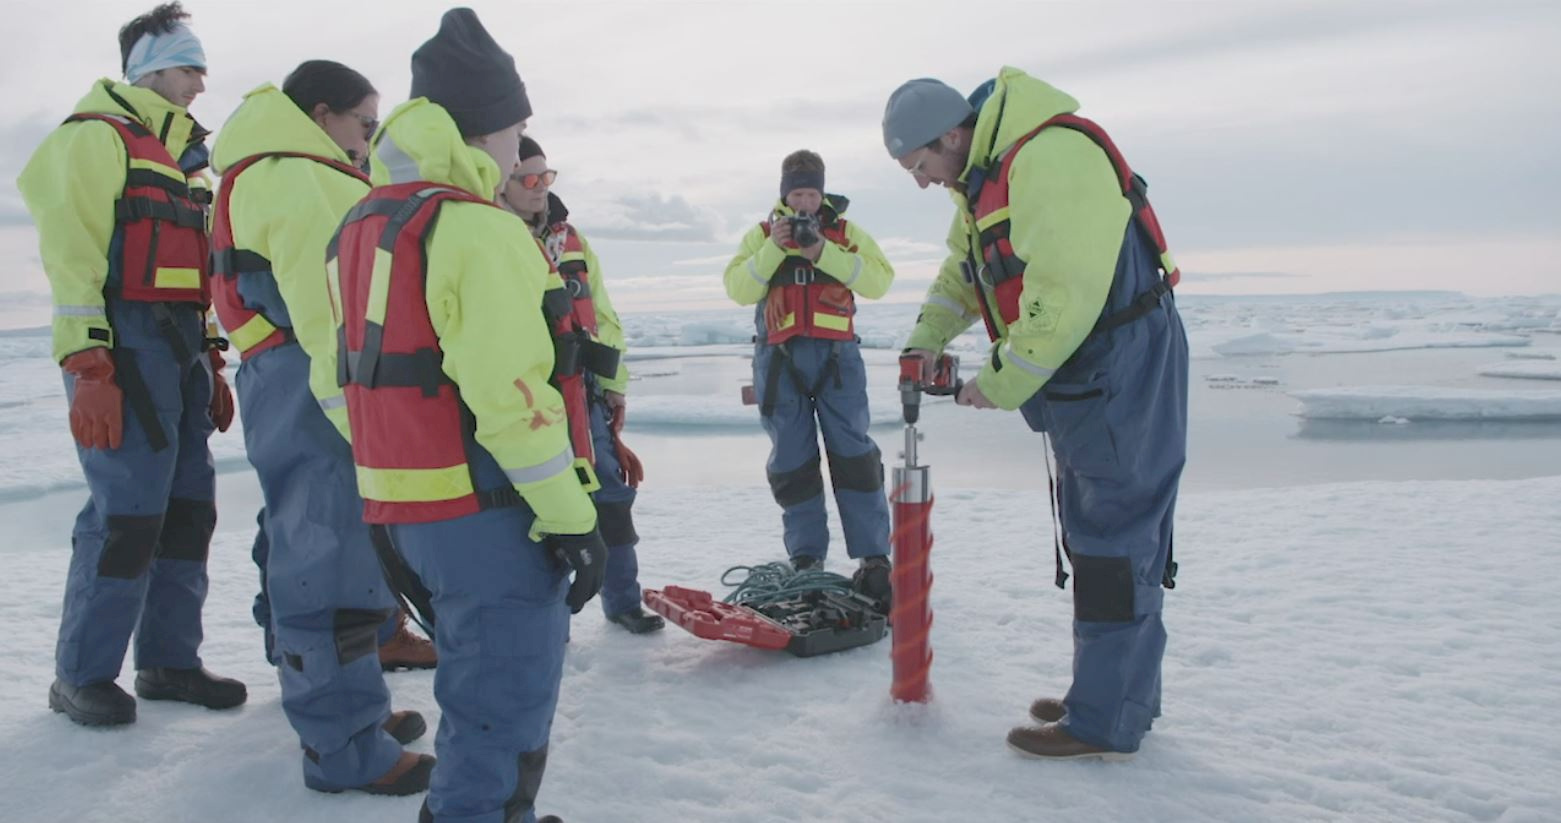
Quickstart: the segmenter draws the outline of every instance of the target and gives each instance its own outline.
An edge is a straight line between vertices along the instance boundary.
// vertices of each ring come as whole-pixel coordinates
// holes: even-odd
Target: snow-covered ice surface
[[[951,821],[1128,820],[1550,821],[1561,815],[1554,765],[1561,760],[1561,658],[1554,633],[1561,616],[1552,581],[1560,577],[1561,477],[1518,482],[1363,483],[1184,497],[1177,530],[1182,585],[1168,596],[1164,715],[1130,764],[1039,763],[1007,751],[1002,738],[1036,696],[1059,694],[1069,681],[1069,598],[1051,587],[1050,551],[1039,538],[1017,545],[1004,521],[1022,511],[1032,536],[1046,533],[1041,493],[942,491],[936,508],[934,702],[925,708],[888,702],[888,643],[809,661],[691,637],[675,628],[645,639],[606,626],[593,604],[575,622],[540,809],[575,823],[706,821]],[[135,727],[111,731],[79,729],[45,708],[73,495],[50,495],[27,509],[5,506],[7,521],[25,515],[30,523],[0,548],[8,571],[0,649],[9,666],[0,686],[0,776],[8,821],[284,820],[341,823],[414,819],[419,800],[316,795],[301,786],[297,750],[247,610],[253,585],[247,517],[226,517],[214,543],[205,654],[212,669],[247,679],[251,702],[232,713],[145,702]],[[643,583],[708,586],[731,564],[776,558],[781,550],[753,540],[772,526],[773,504],[765,489],[698,490],[701,506],[686,506],[692,490],[648,489],[639,511]],[[389,678],[398,704],[437,716],[430,673],[398,673]],[[228,482],[223,503],[243,504],[241,483]],[[412,748],[432,752],[432,735]]]
[[[576,621],[541,807],[572,823],[701,821],[1376,820],[1561,821],[1561,717],[1561,602],[1550,589],[1560,570],[1561,423],[1489,419],[1561,409],[1561,392],[1480,375],[1482,365],[1544,365],[1561,350],[1561,297],[1474,299],[1451,293],[1252,298],[1179,297],[1193,349],[1189,459],[1177,532],[1182,585],[1169,595],[1165,714],[1131,764],[1049,764],[1017,759],[1001,741],[1032,699],[1067,686],[1070,649],[1068,595],[1053,589],[1039,442],[1015,415],[979,414],[939,399],[923,406],[924,455],[937,476],[934,705],[890,706],[888,643],[812,661],[695,639],[674,628],[646,639],[607,629],[594,604]],[[6,566],[0,687],[0,821],[412,821],[418,800],[318,795],[301,787],[297,748],[248,611],[256,579],[247,555],[259,496],[236,430],[215,438],[221,519],[213,546],[204,653],[211,669],[247,680],[252,702],[231,714],[149,703],[131,730],[80,730],[45,708],[71,523],[85,496],[70,439],[59,372],[48,356],[47,299],[11,294],[0,300],[0,555]],[[768,443],[736,388],[751,379],[751,309],[624,316],[632,351],[629,432],[650,473],[637,510],[643,584],[716,587],[726,566],[780,558],[777,515],[763,478]],[[915,304],[865,304],[860,319],[875,423],[896,415],[894,354],[917,314]],[[398,705],[438,716],[429,672],[392,675]],[[978,326],[951,344],[973,375],[988,346]],[[1291,392],[1305,397],[1303,408],[1346,409],[1351,419],[1297,419]],[[876,430],[886,463],[894,463],[898,437]],[[849,572],[837,535],[833,570]],[[1396,395],[1373,387],[1411,383]]]
[[[1312,419],[1337,420],[1373,420],[1385,417],[1397,417],[1412,420],[1443,420],[1544,421],[1561,420],[1561,390],[1506,390],[1387,385],[1303,390],[1289,392],[1303,404],[1299,416]]]
[[[1495,363],[1479,368],[1478,373],[1484,376],[1506,378],[1545,380],[1561,380],[1561,361],[1537,358],[1530,360],[1518,360]]]

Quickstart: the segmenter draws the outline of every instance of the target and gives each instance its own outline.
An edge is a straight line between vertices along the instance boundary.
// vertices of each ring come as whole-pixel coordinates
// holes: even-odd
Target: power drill
[[[958,376],[958,357],[942,353],[932,362],[930,380],[924,369],[927,360],[917,355],[905,354],[900,357],[900,369],[899,388],[901,396],[904,422],[911,427],[919,421],[919,408],[922,395],[956,396],[964,384]]]

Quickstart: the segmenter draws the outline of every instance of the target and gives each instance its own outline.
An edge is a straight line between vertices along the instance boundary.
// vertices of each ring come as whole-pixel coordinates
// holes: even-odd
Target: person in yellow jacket
[[[549,731],[558,695],[570,610],[579,611],[600,587],[606,555],[591,499],[571,448],[568,405],[553,385],[554,343],[541,308],[551,274],[542,250],[517,217],[494,204],[499,188],[516,166],[521,131],[532,110],[512,58],[498,46],[469,8],[446,12],[438,33],[413,53],[411,100],[392,111],[370,146],[373,190],[349,212],[329,250],[340,338],[333,369],[345,391],[360,493],[396,586],[432,624],[440,660],[433,687],[442,711],[435,766],[422,820],[530,820],[546,762]]]
[[[91,496],[76,521],[49,705],[81,725],[120,725],[135,721],[136,702],[115,683],[131,636],[135,632],[135,691],[142,699],[187,701],[212,708],[234,708],[248,697],[243,683],[212,675],[201,666],[202,612],[208,584],[206,561],[216,517],[212,458],[207,441],[214,428],[228,429],[233,406],[206,318],[207,231],[206,134],[186,109],[203,90],[206,59],[177,2],[136,18],[119,31],[125,82],[97,80],[66,122],[49,135],[28,162],[16,183],[38,228],[41,256],[54,298],[53,351],[64,372],[71,426]]]
[[[601,487],[593,493],[601,532],[609,550],[600,599],[606,619],[637,635],[655,632],[665,627],[663,617],[643,611],[638,577],[637,536],[631,513],[643,471],[637,457],[620,440],[627,411],[628,368],[623,356],[627,350],[622,323],[610,300],[599,258],[583,234],[569,220],[570,213],[560,197],[550,189],[558,173],[550,168],[541,146],[529,135],[521,140],[518,167],[502,188],[499,203],[519,216],[537,237],[562,279],[559,285],[569,296],[571,319],[588,337],[576,340],[587,394],[595,471]]]
[[[889,511],[884,491],[881,452],[868,434],[870,418],[866,389],[866,373],[854,327],[856,295],[874,300],[888,293],[894,271],[869,233],[845,217],[848,198],[824,192],[824,161],[814,152],[802,150],[785,157],[781,170],[780,199],[766,220],[750,230],[723,275],[727,295],[739,305],[756,305],[754,378],[762,425],[773,443],[766,470],[773,496],[782,509],[785,546],[794,568],[801,570],[823,565],[830,542],[818,440],[822,434],[848,555],[861,561],[854,580],[859,590],[878,600],[889,597]]]
[[[379,95],[364,76],[340,63],[311,59],[292,71],[280,90],[268,83],[248,93],[216,139],[212,164],[222,180],[215,204],[213,290],[218,314],[242,360],[236,379],[247,454],[257,473],[266,504],[265,526],[270,548],[264,568],[285,714],[300,737],[305,785],[324,792],[354,789],[376,794],[409,794],[426,789],[434,758],[403,751],[402,744],[421,736],[427,725],[416,712],[391,712],[389,695],[376,651],[379,628],[399,608],[379,566],[357,491],[351,449],[328,415],[345,425],[346,410],[333,373],[310,366],[337,345],[325,268],[325,250],[340,219],[370,188],[353,161],[366,155],[368,139],[377,123]]]
[[[948,243],[951,253],[929,291],[906,349],[929,360],[980,317],[993,343],[991,354],[956,399],[963,406],[1021,411],[1032,430],[1049,434],[1058,465],[1057,500],[1063,535],[1057,551],[1057,586],[1067,583],[1060,555],[1067,549],[1074,577],[1073,684],[1063,699],[1044,697],[1030,707],[1039,725],[1011,730],[1006,742],[1022,754],[1043,758],[1118,757],[1135,752],[1160,709],[1161,663],[1166,641],[1162,589],[1175,585],[1171,554],[1174,507],[1186,452],[1188,343],[1170,290],[1179,277],[1140,179],[1098,125],[1077,116],[1078,100],[1009,66],[968,98],[934,78],[910,80],[892,93],[883,118],[883,138],[889,153],[922,186],[947,187],[957,208]]]

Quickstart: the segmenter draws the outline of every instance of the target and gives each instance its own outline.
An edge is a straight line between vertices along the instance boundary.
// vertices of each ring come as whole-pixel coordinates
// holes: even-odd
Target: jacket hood
[[[201,142],[210,132],[199,125],[184,107],[176,105],[152,90],[102,78],[94,83],[85,96],[77,103],[73,113],[94,113],[123,115],[135,119],[154,134],[159,135],[174,159],[179,159],[191,145]],[[197,168],[186,168],[186,172],[194,172]]]
[[[424,98],[416,98],[397,107],[386,120],[374,138],[371,150],[371,179],[374,186],[382,186],[421,180],[453,186],[486,200],[493,200],[503,177],[499,166],[487,153],[464,142],[455,123],[446,110]]]
[[[299,152],[351,163],[346,153],[288,97],[273,85],[268,82],[248,93],[216,138],[213,150],[213,168],[219,175],[248,156],[267,152]]]
[[[977,122],[972,135],[972,145],[963,179],[973,167],[985,165],[1026,134],[1056,115],[1077,112],[1079,101],[1066,93],[1013,67],[1004,67],[994,81],[989,93],[980,104]]]

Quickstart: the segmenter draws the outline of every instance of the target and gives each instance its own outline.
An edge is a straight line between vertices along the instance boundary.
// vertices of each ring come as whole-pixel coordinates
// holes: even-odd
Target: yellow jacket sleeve
[[[950,251],[928,291],[915,325],[905,347],[940,352],[981,317],[974,286],[966,281],[960,264],[966,260],[969,241],[962,212],[956,211],[947,242]]]
[[[889,289],[894,276],[893,268],[872,237],[855,223],[848,221],[846,235],[856,252],[830,241],[824,242],[816,268],[829,275],[854,292],[868,299],[877,299],[883,297]]]
[[[125,185],[126,150],[112,127],[102,122],[79,122],[62,125],[46,138],[17,179],[17,185],[38,229],[41,258],[53,295],[53,355],[56,361],[89,348],[113,345],[103,295],[109,267],[109,249],[115,226],[114,206]]]
[[[739,250],[725,270],[724,281],[727,293],[731,299],[739,305],[754,305],[765,297],[769,290],[769,280],[786,257],[786,253],[768,238],[761,227],[756,225],[744,237]]]
[[[1020,149],[1010,171],[1011,240],[1016,254],[1026,262],[1017,318],[995,351],[1003,368],[996,370],[990,358],[978,378],[983,395],[1001,408],[1015,410],[1033,395],[1081,344],[1097,322],[1111,287],[1131,207],[1120,191],[1117,175],[1106,154],[1087,137],[1064,128],[1043,132]]]
[[[519,218],[490,206],[468,203],[446,203],[428,246],[427,302],[432,323],[444,353],[443,370],[456,384],[477,422],[476,441],[491,453],[537,516],[532,535],[587,533],[596,525],[595,507],[575,473],[563,397],[548,383],[553,367],[553,343],[541,311],[542,297],[550,271],[543,253]]]
[[[251,249],[269,259],[273,276],[288,313],[295,336],[311,362],[310,389],[345,437],[350,431],[334,368],[334,351],[337,345],[336,326],[331,313],[325,267],[326,248],[342,217],[369,190],[365,184],[311,160],[296,158],[265,159],[236,179],[229,204],[235,247]]]

